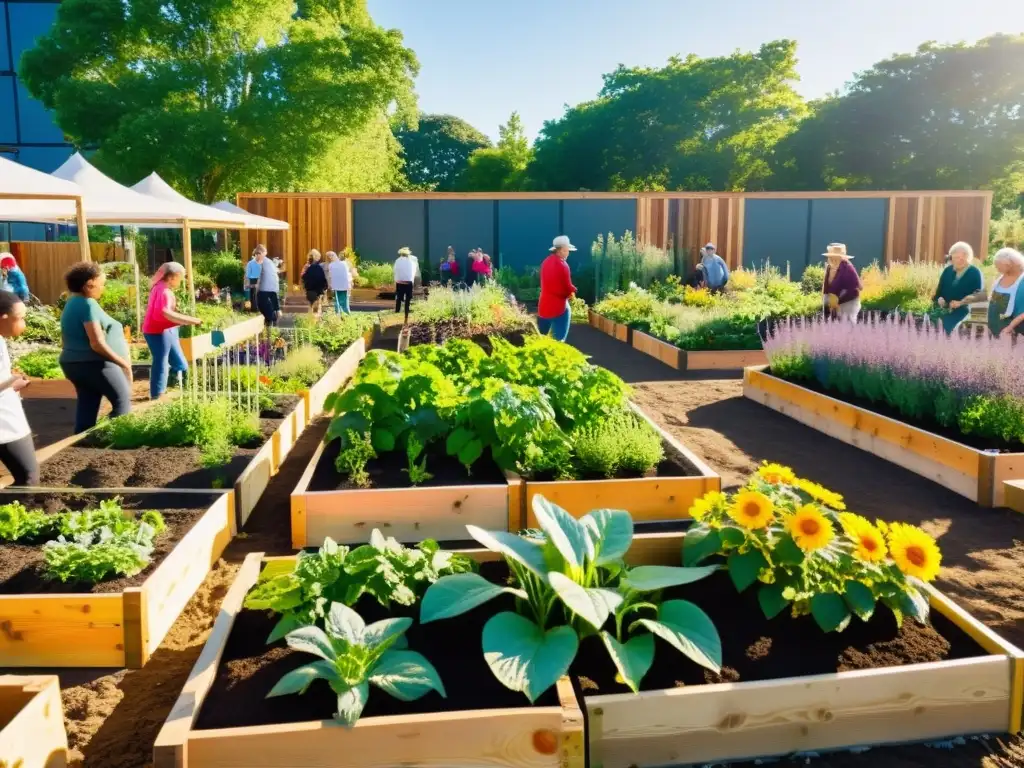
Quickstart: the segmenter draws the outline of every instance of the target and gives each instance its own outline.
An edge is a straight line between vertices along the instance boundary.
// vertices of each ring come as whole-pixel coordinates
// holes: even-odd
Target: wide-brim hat
[[[577,251],[576,247],[572,245],[568,236],[562,235],[554,238],[552,246],[549,251],[553,252],[563,247],[567,248],[571,252]]]
[[[827,246],[826,251],[822,256],[827,257],[837,256],[838,257],[849,260],[854,258],[854,256],[847,253],[847,246],[842,243],[832,243]]]
[[[399,256],[411,256],[412,254],[410,248],[406,247],[401,247],[397,252]]]

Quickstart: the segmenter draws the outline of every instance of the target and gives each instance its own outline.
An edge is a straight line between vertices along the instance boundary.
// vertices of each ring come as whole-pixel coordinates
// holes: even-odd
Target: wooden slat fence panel
[[[10,244],[11,252],[25,273],[30,292],[46,304],[54,304],[66,289],[64,275],[68,268],[80,260],[80,251],[78,242],[15,241]],[[95,262],[126,261],[127,257],[123,248],[112,244],[90,243],[91,257]]]

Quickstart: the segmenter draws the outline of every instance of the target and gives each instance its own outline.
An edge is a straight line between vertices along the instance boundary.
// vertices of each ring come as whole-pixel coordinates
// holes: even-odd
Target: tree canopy
[[[471,154],[476,150],[491,147],[490,139],[467,122],[453,115],[425,114],[418,117],[418,128],[412,130],[407,128],[397,131],[395,135],[402,147],[404,163],[403,170],[410,188],[427,191],[450,191],[456,188],[459,178],[466,168]]]
[[[530,146],[520,117],[517,112],[513,112],[507,123],[499,126],[499,140],[495,148],[476,149],[470,156],[467,167],[459,183],[459,188],[466,191],[518,191],[525,187],[527,169],[533,157],[533,151]]]
[[[78,147],[96,147],[96,164],[119,180],[132,183],[155,170],[171,183],[204,202],[219,199],[236,190],[305,189],[314,186],[355,191],[388,190],[398,174],[397,148],[388,121],[414,118],[413,78],[419,65],[397,31],[385,31],[374,24],[363,0],[218,0],[66,0],[59,6],[56,24],[22,57],[20,75],[31,93],[56,113],[58,124]],[[349,153],[344,165],[336,160],[340,150]]]

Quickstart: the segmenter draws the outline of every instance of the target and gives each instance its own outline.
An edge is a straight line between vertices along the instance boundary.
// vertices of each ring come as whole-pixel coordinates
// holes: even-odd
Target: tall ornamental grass
[[[778,324],[764,345],[773,374],[792,381],[815,381],[826,390],[893,409],[908,421],[936,425],[974,437],[981,447],[1020,450],[1024,442],[1024,350],[1009,339],[947,335],[930,322],[911,322],[908,317],[873,318],[856,326],[820,320],[791,320]]]
[[[673,272],[674,266],[672,254],[653,245],[638,243],[631,232],[627,230],[618,241],[611,232],[606,237],[598,236],[591,247],[596,299],[614,291],[626,290],[632,283],[647,289],[655,280],[663,280]]]

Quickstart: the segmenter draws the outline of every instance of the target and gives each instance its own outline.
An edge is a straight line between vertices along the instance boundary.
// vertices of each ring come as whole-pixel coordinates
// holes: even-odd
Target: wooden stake
[[[76,219],[79,235],[80,252],[82,261],[91,262],[91,251],[89,241],[85,214],[81,197],[75,198],[76,214]]]

